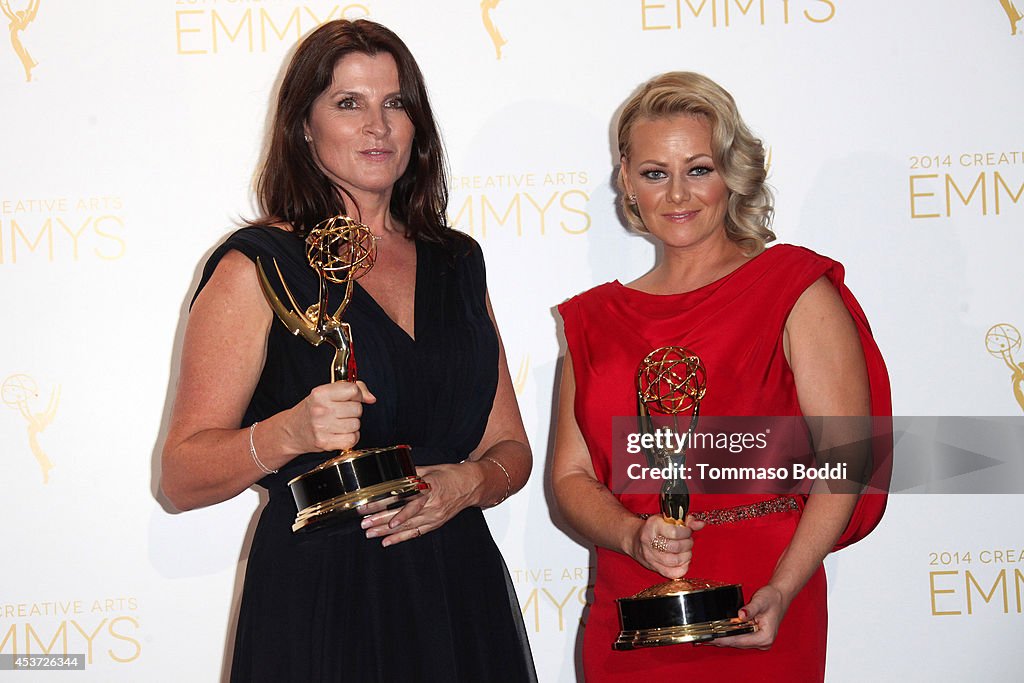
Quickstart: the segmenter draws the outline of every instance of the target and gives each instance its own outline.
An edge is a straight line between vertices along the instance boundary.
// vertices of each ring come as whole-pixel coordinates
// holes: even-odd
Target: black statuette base
[[[619,636],[613,646],[616,651],[675,644],[704,642],[721,637],[756,631],[754,622],[741,620],[737,615],[744,604],[741,585],[697,580],[679,579],[654,586],[632,597],[617,599],[621,629]]]
[[[366,504],[390,499],[388,508],[400,507],[411,497],[428,487],[417,475],[409,446],[401,445],[392,447],[345,452],[289,482],[298,512],[292,532],[316,530],[326,524],[350,519],[358,515],[357,508]]]

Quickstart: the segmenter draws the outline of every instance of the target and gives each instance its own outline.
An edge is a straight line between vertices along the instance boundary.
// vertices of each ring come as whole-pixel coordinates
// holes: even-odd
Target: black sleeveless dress
[[[327,458],[322,452],[302,455],[258,483],[269,490],[269,501],[260,518],[249,556],[237,629],[231,680],[248,682],[425,681],[449,682],[532,681],[536,678],[519,606],[506,567],[479,508],[465,509],[439,529],[386,549],[378,539],[367,539],[356,521],[299,535],[290,530],[297,510],[286,482]],[[410,444],[416,465],[459,463],[478,445],[493,402],[497,379],[497,338],[486,311],[484,262],[478,245],[467,238],[452,255],[438,245],[417,241],[415,340],[405,333],[358,284],[344,318],[352,326],[358,373],[378,399],[376,404],[365,406],[358,448]],[[333,349],[326,343],[314,348],[275,320],[270,330],[265,366],[241,426],[267,418],[300,402],[314,386],[328,382]],[[235,249],[253,260],[258,256],[275,287],[274,259],[301,307],[317,300],[317,277],[306,261],[302,239],[276,228],[252,227],[239,230],[214,252],[206,266],[199,289],[203,287],[224,254]],[[331,306],[341,301],[341,285],[332,285]]]

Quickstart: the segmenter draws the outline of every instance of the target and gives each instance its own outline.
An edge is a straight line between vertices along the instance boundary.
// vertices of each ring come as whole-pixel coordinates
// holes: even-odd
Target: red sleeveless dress
[[[587,444],[598,479],[611,486],[612,417],[636,415],[635,372],[640,361],[652,350],[666,345],[686,346],[702,358],[708,373],[708,389],[701,406],[701,416],[801,416],[793,376],[783,351],[783,328],[793,305],[808,286],[824,275],[834,284],[857,325],[869,377],[872,414],[891,417],[889,377],[862,310],[844,283],[842,265],[798,246],[780,245],[768,249],[727,276],[697,290],[677,295],[651,295],[611,282],[582,293],[559,306],[576,381],[575,416]],[[615,598],[628,597],[664,579],[619,552],[597,547],[596,583],[583,638],[583,664],[587,682],[659,680],[659,675],[686,675],[688,681],[721,680],[818,681],[824,680],[827,619],[825,573],[820,567],[789,607],[774,644],[768,651],[681,645],[618,652],[611,649],[619,630]],[[743,584],[745,600],[769,581],[777,561],[795,531],[802,510],[797,510],[703,528],[697,535],[688,576]],[[860,539],[877,525],[885,508],[885,494],[863,495],[837,549]],[[771,495],[694,494],[691,499],[691,512],[740,506],[768,499]],[[616,494],[622,504],[635,513],[658,513],[658,495],[652,494]],[[875,440],[874,462],[891,463],[891,439]]]

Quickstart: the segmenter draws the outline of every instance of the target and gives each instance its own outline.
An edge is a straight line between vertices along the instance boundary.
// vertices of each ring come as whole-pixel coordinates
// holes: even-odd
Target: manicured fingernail
[[[371,525],[371,521],[368,519],[363,519],[360,524],[362,529],[368,529]]]

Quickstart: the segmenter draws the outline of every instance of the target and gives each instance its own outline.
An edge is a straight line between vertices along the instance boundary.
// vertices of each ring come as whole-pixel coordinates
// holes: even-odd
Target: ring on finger
[[[650,543],[651,547],[656,551],[664,553],[667,552],[667,548],[668,540],[667,538],[659,534],[652,539]]]
[[[415,537],[419,537],[422,535],[421,531],[419,527],[415,527],[414,531],[415,533]]]

